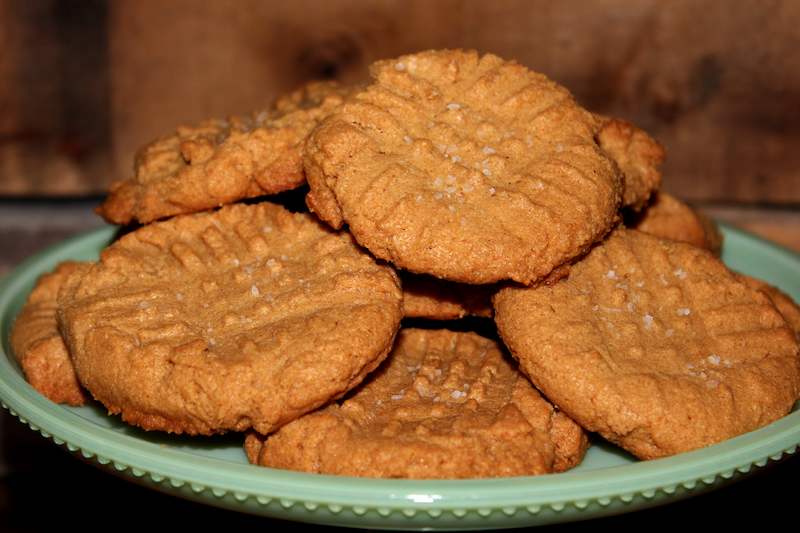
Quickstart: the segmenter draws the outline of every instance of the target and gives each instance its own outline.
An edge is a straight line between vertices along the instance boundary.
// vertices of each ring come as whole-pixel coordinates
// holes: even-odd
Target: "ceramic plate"
[[[113,238],[115,227],[108,226],[86,232],[50,248],[21,264],[0,282],[0,400],[9,411],[46,438],[92,464],[143,486],[202,503],[263,516],[320,524],[370,528],[417,529],[487,529],[550,524],[607,516],[652,507],[703,494],[759,471],[794,453],[800,440],[800,412],[796,411],[766,428],[703,449],[644,463],[604,441],[594,443],[582,464],[568,473],[531,477],[456,481],[374,480],[315,475],[257,467],[248,464],[239,434],[210,437],[179,436],[144,432],[107,415],[104,409],[94,406],[75,408],[54,404],[29,387],[9,351],[8,334],[13,321],[39,274],[52,269],[61,259],[90,260]],[[732,269],[767,280],[800,301],[800,255],[731,227],[721,225],[726,237],[723,258]]]

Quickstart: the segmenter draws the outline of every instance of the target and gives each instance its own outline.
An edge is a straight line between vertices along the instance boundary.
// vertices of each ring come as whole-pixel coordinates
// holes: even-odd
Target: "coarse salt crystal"
[[[708,357],[708,361],[712,364],[715,365],[719,365],[721,361],[721,359],[719,356],[713,355]]]
[[[252,287],[251,285],[250,291],[253,296],[259,296],[259,290],[254,284]]]
[[[645,323],[645,327],[648,329],[652,329],[652,327],[654,319],[651,315],[647,314],[649,315],[645,315],[643,319]]]
[[[461,108],[460,104],[452,103],[451,104],[446,105],[447,109],[453,110],[457,110]]]
[[[679,315],[681,315],[685,316],[690,314],[691,312],[691,310],[687,308],[680,308],[682,309],[678,309],[676,313]]]
[[[401,62],[397,62],[399,63],[396,63],[395,68],[400,71],[404,70],[405,69],[405,65]]]

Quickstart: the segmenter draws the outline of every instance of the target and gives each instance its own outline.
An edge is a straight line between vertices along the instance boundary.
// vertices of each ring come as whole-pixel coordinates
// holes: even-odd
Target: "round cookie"
[[[379,478],[476,478],[536,475],[567,470],[580,462],[588,446],[588,436],[578,425],[558,411],[535,390],[500,344],[471,332],[455,332],[443,330],[404,329],[398,335],[395,348],[384,363],[359,387],[350,392],[342,403],[334,403],[291,422],[267,437],[249,431],[244,448],[252,463],[264,466],[333,475]]]
[[[105,202],[94,211],[111,223],[126,224],[134,220],[142,224],[178,214],[202,211],[249,198],[291,190],[305,183],[301,159],[301,149],[309,132],[351,89],[332,82],[312,82],[289,94],[280,96],[270,109],[243,116],[233,116],[226,120],[208,120],[194,126],[181,126],[174,135],[162,137],[140,148],[135,157],[133,177],[113,183]]]
[[[29,384],[42,395],[57,403],[64,403],[75,406],[85,405],[92,398],[82,386],[76,376],[69,351],[59,330],[57,320],[57,294],[61,285],[70,273],[80,267],[81,263],[65,261],[58,264],[53,271],[42,274],[38,279],[11,328],[9,340],[12,354],[15,360],[21,367]]]
[[[523,370],[548,399],[589,431],[594,431],[642,459],[664,457],[709,445],[754,430],[789,414],[800,389],[800,362],[794,333],[766,295],[739,281],[722,262],[706,251],[685,243],[663,240],[635,230],[620,228],[573,266],[567,277],[554,284],[533,289],[509,286],[500,290],[493,298],[498,331]]]
[[[377,262],[344,232],[335,232],[308,213],[292,213],[278,205],[264,202],[252,205],[236,204],[211,212],[175,217],[143,226],[107,247],[97,260],[72,273],[58,295],[60,325],[82,384],[112,413],[121,413],[123,420],[150,430],[204,434],[254,428],[264,434],[344,393],[356,385],[387,356],[402,318],[402,291],[394,268]]]
[[[429,51],[372,64],[373,85],[348,97],[311,133],[302,156],[310,191],[306,198],[310,210],[337,229],[347,224],[357,241],[377,256],[405,270],[463,283],[484,284],[510,279],[529,285],[562,274],[568,264],[609,231],[617,216],[623,184],[621,172],[613,161],[602,154],[594,138],[601,127],[597,118],[577,105],[571,93],[545,76],[493,55],[459,50]]]

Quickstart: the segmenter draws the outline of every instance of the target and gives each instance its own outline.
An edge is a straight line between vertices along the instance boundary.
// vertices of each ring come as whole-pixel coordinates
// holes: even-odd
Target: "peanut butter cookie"
[[[404,295],[404,317],[409,318],[421,318],[437,320],[453,320],[471,316],[487,318],[491,318],[493,314],[491,297],[498,288],[499,284],[481,285],[470,285],[447,281],[423,274],[413,274],[402,270],[397,272],[402,282]]]
[[[57,317],[57,294],[61,285],[70,273],[79,267],[80,263],[65,261],[58,264],[55,269],[40,276],[12,326],[9,340],[13,356],[22,369],[29,384],[40,393],[55,402],[78,406],[86,404],[92,398],[80,384],[75,373],[69,350],[58,328]]]
[[[70,275],[59,292],[59,321],[81,383],[112,413],[121,413],[123,420],[146,429],[199,435],[253,427],[264,434],[344,393],[356,385],[387,356],[402,318],[402,291],[394,268],[377,262],[345,232],[335,232],[308,213],[292,213],[278,205],[264,202],[256,204],[233,204],[212,212],[179,216],[140,227],[103,250],[98,261],[88,263]]]
[[[789,413],[800,391],[800,362],[795,334],[766,295],[739,281],[718,259],[706,251],[686,243],[663,240],[635,230],[620,228],[572,267],[567,277],[552,285],[535,288],[505,287],[494,296],[495,318],[500,335],[533,383],[546,397],[587,430],[594,431],[642,459],[663,457],[706,446],[760,428]]]
[[[634,210],[639,210],[647,203],[653,193],[659,190],[662,182],[662,177],[659,166],[665,159],[666,154],[662,145],[650,137],[646,132],[626,120],[599,116],[601,127],[596,139],[602,151],[617,163],[624,175],[624,191],[622,197],[622,206]]]
[[[163,137],[140,148],[136,155],[133,176],[113,184],[107,198],[95,211],[110,223],[125,224],[135,220],[141,224],[179,214],[206,210],[249,198],[274,194],[293,189],[305,183],[301,159],[301,149],[309,132],[351,89],[332,82],[314,82],[300,88],[296,92],[279,97],[270,109],[243,116],[233,116],[226,120],[208,120],[194,126],[180,127],[174,135]]]
[[[362,385],[350,393],[342,403],[334,403],[288,424],[266,438],[253,432],[247,433],[245,449],[252,463],[266,466],[332,475],[381,478],[475,478],[535,475],[567,470],[580,462],[588,446],[588,436],[578,425],[558,411],[535,390],[500,344],[473,333],[442,330],[402,329],[390,357]]]
[[[716,256],[720,256],[722,250],[723,236],[714,220],[702,211],[690,205],[667,193],[660,191],[651,198],[650,202],[638,212],[626,211],[624,217],[626,226],[666,239],[686,242],[708,250]]]
[[[529,285],[563,273],[565,266],[607,233],[617,218],[624,181],[617,165],[602,153],[595,140],[600,128],[599,119],[579,106],[568,91],[543,75],[494,55],[458,50],[429,51],[374,63],[370,70],[375,82],[365,90],[353,93],[312,131],[304,150],[304,165],[310,188],[306,201],[311,211],[337,229],[347,224],[357,241],[377,256],[405,270],[463,283],[484,284],[510,279]]]

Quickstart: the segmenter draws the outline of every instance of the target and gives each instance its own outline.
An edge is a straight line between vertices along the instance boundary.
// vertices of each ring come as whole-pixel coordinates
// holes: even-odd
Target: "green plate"
[[[800,412],[796,411],[770,426],[706,448],[663,459],[641,462],[605,441],[595,442],[581,465],[566,473],[543,476],[480,480],[446,480],[436,481],[360,479],[307,474],[252,466],[247,461],[239,434],[210,437],[180,436],[141,431],[107,415],[103,408],[95,406],[73,408],[52,403],[29,387],[10,353],[7,333],[39,274],[52,269],[60,260],[92,260],[113,237],[115,228],[110,226],[88,231],[42,252],[14,269],[0,284],[0,323],[2,356],[0,360],[0,399],[7,409],[34,430],[85,461],[141,485],[201,503],[262,516],[320,524],[370,528],[415,529],[485,529],[541,525],[588,519],[644,509],[696,496],[758,472],[795,453],[800,442]],[[800,301],[800,255],[731,227],[721,225],[726,237],[723,258],[732,269],[767,280]]]

